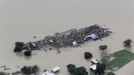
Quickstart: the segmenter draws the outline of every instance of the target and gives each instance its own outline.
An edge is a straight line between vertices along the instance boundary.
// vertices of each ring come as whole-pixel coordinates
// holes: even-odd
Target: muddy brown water
[[[0,36],[1,34],[0,41],[0,65],[5,65],[5,64],[9,67],[11,67],[11,70],[6,70],[10,72],[18,70],[17,65],[21,66],[26,65],[31,65],[36,64],[40,66],[42,68],[50,70],[54,67],[57,66],[61,67],[61,72],[57,75],[68,75],[68,73],[66,69],[66,65],[72,63],[72,64],[76,64],[78,66],[85,66],[88,70],[90,66],[90,62],[85,61],[83,57],[83,53],[86,51],[89,51],[93,53],[93,56],[99,59],[101,55],[99,49],[98,51],[98,46],[102,44],[107,44],[108,46],[108,53],[112,53],[119,50],[123,49],[122,45],[122,41],[128,38],[134,40],[134,34],[133,36],[134,28],[134,0],[110,0],[112,1],[104,0],[83,0],[85,1],[79,0],[0,0]],[[92,25],[94,24],[99,24],[103,27],[107,27],[114,32],[113,33],[110,37],[102,39],[104,40],[102,41],[90,42],[85,44],[80,47],[76,48],[67,48],[61,49],[62,53],[61,54],[57,54],[55,50],[46,52],[42,51],[38,52],[30,58],[28,59],[22,56],[19,56],[13,53],[14,43],[17,41],[23,41],[25,42],[38,40],[43,38],[48,35],[52,35],[56,32],[63,32],[72,28],[77,28],[77,29]],[[117,74],[118,75],[134,75],[134,71],[133,70],[134,66],[134,62],[131,62],[116,72]],[[38,36],[34,39],[33,36]],[[132,50],[134,52],[133,47]]]

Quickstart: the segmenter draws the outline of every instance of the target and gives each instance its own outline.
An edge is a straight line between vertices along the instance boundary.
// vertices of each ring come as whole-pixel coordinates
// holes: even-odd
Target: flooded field
[[[107,44],[108,46],[108,52],[109,54],[119,50],[123,49],[123,47],[122,43],[125,39],[129,38],[133,40],[134,40],[134,34],[133,36],[134,28],[134,9],[134,1],[132,0],[110,0],[112,1],[104,0],[99,1],[95,0],[94,1],[88,0],[83,1],[81,0],[37,0],[0,0],[0,32],[1,36],[0,41],[0,56],[1,62],[0,60],[0,65],[6,65],[11,68],[11,70],[7,70],[7,72],[12,72],[18,70],[17,66],[29,65],[33,65],[35,64],[39,65],[42,69],[46,69],[50,70],[54,67],[57,66],[61,67],[61,72],[57,75],[68,75],[67,68],[66,70],[66,65],[72,63],[72,64],[76,64],[78,66],[85,66],[88,70],[90,66],[90,62],[88,62],[84,59],[83,54],[85,51],[89,51],[93,53],[93,57],[100,59],[101,54],[98,48],[100,44]],[[16,55],[13,51],[15,45],[13,44],[17,41],[21,41],[25,42],[34,41],[42,39],[46,36],[48,35],[52,35],[56,32],[63,32],[70,29],[75,28],[79,29],[85,27],[93,25],[94,24],[98,24],[103,27],[110,28],[110,30],[114,32],[113,33],[112,35],[106,38],[102,39],[103,41],[97,40],[99,41],[85,43],[85,44],[80,47],[72,48],[64,48],[60,49],[62,53],[58,54],[57,54],[56,50],[48,51],[49,52],[41,51],[38,52],[29,59],[26,59],[24,56]],[[132,62],[128,64],[116,72],[117,74],[118,75],[133,75],[134,73],[133,69],[134,67],[134,63],[132,60]],[[37,38],[33,38],[33,36],[37,36]],[[133,48],[132,47],[132,52],[134,52]]]

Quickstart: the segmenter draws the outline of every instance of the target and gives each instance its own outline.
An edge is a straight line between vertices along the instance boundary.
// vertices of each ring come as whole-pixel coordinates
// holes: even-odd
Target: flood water
[[[72,64],[76,64],[78,66],[85,66],[88,70],[90,66],[90,62],[85,61],[83,57],[83,53],[86,51],[89,51],[93,53],[93,56],[99,59],[101,54],[98,48],[99,45],[103,44],[107,44],[108,46],[108,52],[111,53],[123,49],[122,42],[123,41],[128,38],[134,40],[134,33],[133,35],[134,29],[134,0],[0,0],[0,54],[0,65],[6,65],[12,68],[8,71],[10,72],[18,70],[17,65],[21,66],[26,65],[32,65],[36,64],[40,66],[42,69],[45,68],[49,70],[50,71],[53,67],[57,66],[61,67],[61,72],[57,75],[69,75],[66,69],[66,65],[72,63]],[[31,58],[27,59],[23,56],[19,56],[14,53],[13,54],[14,44],[17,41],[21,41],[26,42],[38,40],[43,38],[48,35],[52,35],[56,32],[62,32],[68,30],[72,28],[77,28],[77,29],[95,24],[99,24],[103,27],[108,27],[112,32],[113,30],[113,34],[107,38],[104,38],[103,41],[90,42],[85,44],[80,47],[76,48],[69,48],[61,49],[62,53],[61,54],[57,54],[55,50],[46,52],[42,51],[38,52],[37,54],[32,56]],[[131,62],[118,71],[117,70],[117,75],[134,75],[134,62]],[[37,38],[33,40],[33,36],[37,36]],[[134,50],[132,47],[132,52],[134,52]]]

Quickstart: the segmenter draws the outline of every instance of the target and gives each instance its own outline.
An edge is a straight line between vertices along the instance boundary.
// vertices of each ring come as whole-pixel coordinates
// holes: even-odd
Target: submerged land
[[[34,0],[24,1],[13,0],[13,1],[4,0],[0,0],[1,11],[0,16],[0,32],[1,36],[0,43],[1,44],[0,51],[0,60],[1,58],[0,64],[1,66],[6,65],[7,69],[8,68],[5,72],[9,72],[9,73],[17,71],[22,67],[25,65],[33,65],[37,64],[41,69],[41,73],[46,68],[49,72],[54,66],[59,66],[61,69],[59,73],[56,75],[69,75],[69,71],[68,73],[66,66],[68,64],[75,64],[77,67],[82,66],[86,67],[87,71],[89,71],[89,67],[92,66],[90,62],[85,60],[83,56],[84,56],[84,52],[91,52],[95,58],[101,60],[102,56],[100,49],[99,51],[99,46],[102,45],[107,45],[108,47],[107,51],[108,55],[113,54],[114,56],[114,53],[124,49],[123,44],[122,44],[124,40],[129,39],[127,38],[134,40],[133,37],[134,38],[133,32],[134,32],[133,28],[134,21],[133,23],[134,17],[133,12],[134,6],[134,1],[133,0],[125,1],[120,0],[118,1],[109,1],[105,0],[101,1],[83,1],[77,0],[71,1],[73,0],[65,1],[61,0],[55,1],[44,1],[40,0],[38,1]],[[95,41],[91,41],[83,44],[82,46],[73,48],[60,48],[61,52],[60,54],[55,50],[45,52],[44,50],[40,51],[37,51],[33,52],[33,56],[29,58],[23,56],[23,54],[15,54],[13,51],[15,45],[14,44],[15,42],[20,41],[26,42],[33,41],[37,41],[44,38],[45,36],[53,34],[56,32],[61,32],[74,28],[81,29],[79,28],[87,27],[94,24],[98,24],[102,27],[110,28],[110,30],[114,32],[113,33],[110,37],[105,38],[101,40]],[[129,61],[127,61],[121,65],[119,70],[115,71],[116,75],[133,75],[134,73],[133,68],[134,70],[134,62],[132,59],[131,62],[127,63]],[[132,46],[128,51],[134,53],[133,44]],[[4,71],[4,68],[0,68],[0,71]],[[126,58],[122,57],[123,61],[128,58]],[[133,55],[129,57],[133,59]],[[111,60],[113,59],[115,58],[111,58]],[[32,37],[37,36],[34,38]],[[116,63],[115,61],[112,62]],[[110,64],[112,63],[107,63]],[[114,66],[109,66],[112,67]]]

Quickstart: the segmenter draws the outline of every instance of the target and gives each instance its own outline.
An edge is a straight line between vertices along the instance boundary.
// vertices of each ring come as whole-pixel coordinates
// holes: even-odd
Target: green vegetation
[[[31,56],[31,54],[32,56],[31,51],[25,51],[24,54],[26,56]]]
[[[101,50],[106,50],[108,48],[107,45],[100,45],[99,48]]]
[[[3,72],[0,71],[0,75],[11,75],[9,73]]]
[[[97,69],[95,71],[95,75],[98,75],[96,74],[100,75],[104,75],[106,69],[106,65],[101,63],[98,63],[97,65]]]
[[[82,67],[77,67],[79,68],[76,68],[73,74],[74,75],[88,75],[88,71],[87,73],[86,68]]]
[[[116,75],[116,74],[112,72],[108,72],[107,75]]]
[[[76,66],[72,64],[68,64],[67,67],[68,72],[73,73],[75,71],[76,67]]]
[[[76,67],[76,66],[72,64],[68,64],[70,65],[67,65],[68,72],[69,72],[73,75],[88,75],[88,72],[87,72],[85,67]]]
[[[124,47],[128,48],[131,47],[132,41],[131,39],[127,39],[123,42],[124,46]]]
[[[21,72],[24,74],[35,74],[39,71],[39,67],[36,65],[32,66],[23,66],[25,67],[21,68]]]
[[[16,45],[14,49],[14,52],[21,52],[22,50],[23,49],[24,49],[25,44],[22,42],[16,42],[15,45]]]
[[[109,69],[115,71],[119,69],[133,60],[134,60],[134,53],[131,52],[126,50],[120,50],[122,51],[115,52],[115,53],[108,56],[103,57],[101,61],[103,61],[101,62],[107,65],[107,69]]]
[[[85,52],[84,55],[85,59],[89,59],[92,58],[92,53],[88,52]]]

